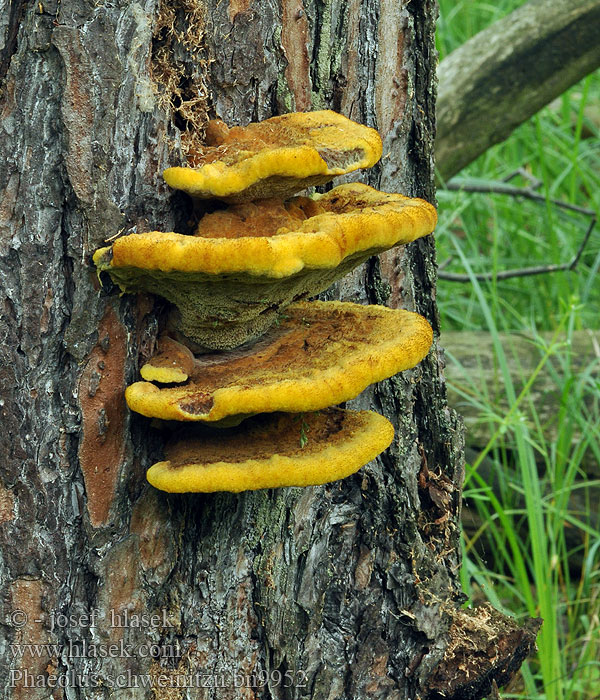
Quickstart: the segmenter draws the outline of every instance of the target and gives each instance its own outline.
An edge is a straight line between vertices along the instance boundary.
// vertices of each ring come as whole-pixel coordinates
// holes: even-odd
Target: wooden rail
[[[492,337],[488,332],[447,332],[442,334],[440,344],[446,351],[446,374],[449,402],[463,417],[466,427],[466,438],[468,446],[484,446],[510,409],[501,369],[497,360]],[[568,343],[565,335],[556,342],[566,345],[558,352],[550,355],[533,384],[528,397],[520,405],[515,419],[525,420],[533,426],[531,406],[533,405],[548,441],[556,439],[561,410],[568,398],[577,397],[587,410],[600,414],[600,331],[575,331]],[[552,334],[542,334],[538,341],[524,334],[507,333],[499,335],[516,396],[532,375],[545,353],[544,345],[552,342]],[[600,476],[600,467],[589,449],[584,461],[586,470]],[[566,375],[573,378],[568,387],[569,397],[562,395]],[[574,440],[581,440],[581,430],[574,424]],[[562,420],[570,420],[570,415],[562,415]]]

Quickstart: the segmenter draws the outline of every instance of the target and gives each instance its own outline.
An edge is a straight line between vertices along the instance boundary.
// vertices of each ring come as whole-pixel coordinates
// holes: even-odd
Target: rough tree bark
[[[531,0],[470,39],[441,62],[438,70],[439,88],[437,115],[436,165],[441,178],[447,181],[493,145],[502,141],[518,126],[567,89],[600,66],[600,44],[597,39],[600,22],[600,0]]]
[[[161,433],[126,410],[122,394],[156,339],[160,305],[154,299],[111,294],[101,289],[89,259],[95,249],[123,228],[172,230],[183,218],[184,197],[171,194],[161,181],[161,169],[180,162],[180,128],[201,128],[208,113],[241,124],[287,110],[331,107],[380,129],[386,158],[367,177],[371,184],[433,199],[432,157],[434,101],[433,0],[228,0],[125,1],[18,0],[0,7],[1,56],[0,227],[1,342],[0,527],[3,617],[0,674],[7,698],[396,698],[481,697],[509,677],[533,644],[535,625],[522,631],[488,609],[461,611],[457,580],[462,438],[458,419],[447,409],[439,355],[435,349],[420,367],[365,392],[354,404],[378,408],[396,423],[397,436],[390,450],[355,476],[325,487],[231,494],[168,496],[145,484],[144,469],[161,455]],[[402,305],[422,312],[436,327],[434,242],[431,237],[372,261],[330,293],[357,301]],[[13,644],[57,644],[38,653]],[[190,689],[168,687],[192,681]]]

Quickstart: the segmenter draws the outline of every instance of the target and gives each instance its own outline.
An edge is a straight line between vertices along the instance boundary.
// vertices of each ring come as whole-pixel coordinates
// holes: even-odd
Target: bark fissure
[[[14,0],[10,5],[10,10],[4,30],[3,46],[0,50],[0,93],[1,95],[2,84],[9,69],[11,60],[17,49],[18,43],[18,35],[27,5],[27,0]]]

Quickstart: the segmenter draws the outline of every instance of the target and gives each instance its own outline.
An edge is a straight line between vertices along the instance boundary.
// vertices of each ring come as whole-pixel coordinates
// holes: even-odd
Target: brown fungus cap
[[[357,471],[390,445],[394,435],[393,425],[381,415],[369,411],[355,412],[332,408],[317,413],[303,414],[274,414],[258,416],[249,419],[236,428],[211,432],[198,439],[182,441],[167,449],[165,461],[153,465],[147,472],[147,480],[158,489],[174,493],[227,491],[234,492],[292,486],[305,486],[321,484],[341,479]]]
[[[286,114],[246,126],[229,128],[220,119],[209,122],[206,135],[207,145],[200,150],[191,152],[188,156],[189,167],[169,167],[163,174],[166,182],[173,188],[182,190],[197,198],[217,198],[232,202],[241,202],[270,197],[286,198],[308,187],[327,183],[336,176],[374,165],[381,158],[382,148],[381,139],[375,130],[356,123],[337,113],[326,110],[313,112]]]
[[[162,336],[159,340],[157,349],[150,361],[143,366],[140,372],[144,380],[151,382],[155,381],[164,384],[185,382],[194,369],[195,359],[193,353],[185,346],[167,336]]]
[[[176,329],[202,349],[231,349],[262,335],[277,319],[282,308],[294,301],[318,294],[371,256],[396,245],[406,243],[432,232],[437,220],[435,208],[423,200],[380,192],[366,185],[354,183],[333,188],[329,193],[311,199],[299,197],[285,203],[270,200],[235,206],[206,216],[200,221],[197,236],[155,232],[127,235],[95,253],[94,261],[100,271],[107,271],[124,292],[148,291],[164,297],[177,306]]]
[[[379,306],[365,306],[344,302],[313,301],[289,305],[283,320],[254,345],[223,353],[198,356],[186,383],[176,386],[159,387],[149,382],[137,382],[127,388],[125,397],[130,408],[146,416],[171,420],[213,422],[239,415],[279,411],[298,412],[316,410],[352,399],[368,386],[414,366],[425,357],[431,346],[433,334],[429,323],[416,313]],[[142,376],[149,376],[155,358],[142,368]]]

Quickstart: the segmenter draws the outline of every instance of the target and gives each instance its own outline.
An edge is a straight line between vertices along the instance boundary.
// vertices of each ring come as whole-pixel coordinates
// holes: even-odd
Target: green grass
[[[461,192],[439,192],[440,218],[437,234],[439,262],[451,259],[445,270],[471,276],[468,284],[439,280],[438,301],[444,330],[488,330],[494,342],[494,359],[506,396],[507,413],[499,415],[486,386],[461,387],[463,399],[477,405],[482,417],[491,424],[488,444],[480,446],[468,465],[463,498],[479,515],[480,527],[463,538],[462,585],[471,602],[484,598],[515,617],[539,616],[544,618],[536,656],[527,661],[513,687],[504,690],[505,697],[587,700],[600,697],[600,533],[594,513],[599,510],[594,494],[600,493],[600,400],[584,406],[583,394],[600,396],[596,365],[575,369],[569,340],[575,330],[599,327],[600,291],[600,231],[595,231],[576,270],[501,281],[477,282],[475,274],[569,261],[575,253],[589,223],[588,218],[556,208],[549,199],[557,199],[600,211],[600,75],[590,76],[513,133],[508,141],[492,148],[458,176],[500,181],[520,167],[542,182],[539,192],[547,199],[540,204],[500,195],[480,195]],[[438,45],[441,59],[478,31],[523,3],[516,0],[506,0],[493,3],[441,0]],[[532,352],[540,360],[532,376],[524,378],[524,389],[514,387],[509,368],[511,349],[502,345],[502,331],[528,332],[532,338]],[[549,372],[561,398],[552,437],[539,414],[531,391],[537,371]],[[596,477],[585,474],[583,464],[596,463]],[[542,331],[552,331],[554,340],[548,342]],[[528,184],[520,175],[513,184]]]

